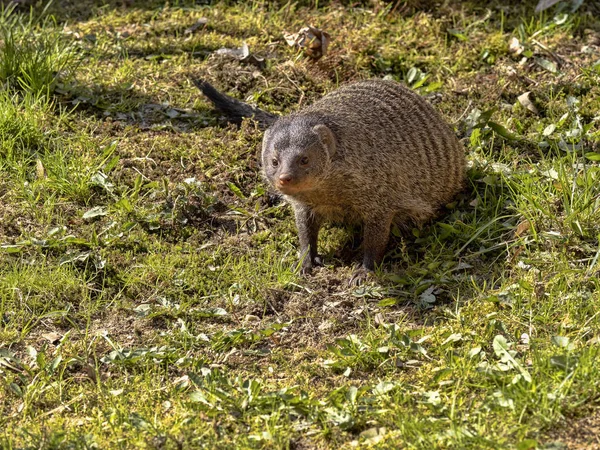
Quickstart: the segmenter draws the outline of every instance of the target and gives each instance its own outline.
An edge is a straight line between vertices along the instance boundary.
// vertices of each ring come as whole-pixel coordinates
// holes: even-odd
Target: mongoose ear
[[[268,128],[264,131],[262,143],[264,148],[268,142],[268,141],[270,137],[271,132],[269,128]]]
[[[313,127],[313,131],[317,134],[320,142],[324,145],[327,150],[328,154],[330,158],[335,154],[336,148],[336,142],[335,137],[333,133],[330,128],[322,124],[320,124]]]
[[[265,153],[267,148],[267,144],[269,137],[269,129],[266,129],[264,133],[263,134],[262,144],[258,153],[258,166],[262,168],[265,164],[264,163]]]
[[[262,146],[262,153],[264,154],[267,150],[270,137],[271,134],[270,129],[266,129],[263,135]]]

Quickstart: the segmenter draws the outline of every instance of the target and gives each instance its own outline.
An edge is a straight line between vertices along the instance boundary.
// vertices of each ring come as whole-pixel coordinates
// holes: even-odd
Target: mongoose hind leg
[[[355,270],[349,282],[350,285],[358,285],[363,283],[375,269],[376,265],[380,265],[383,259],[388,241],[389,241],[390,229],[393,217],[379,217],[367,220],[364,225],[363,250],[363,261],[361,266]]]
[[[322,221],[322,217],[316,213],[307,206],[303,205],[295,205],[294,208],[296,224],[300,243],[300,260],[299,262],[301,274],[306,274],[310,272],[314,266],[323,266],[322,260],[317,251],[318,235]]]

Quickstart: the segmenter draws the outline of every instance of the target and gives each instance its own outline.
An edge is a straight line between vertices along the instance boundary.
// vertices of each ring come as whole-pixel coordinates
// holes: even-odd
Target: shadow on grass
[[[218,115],[209,107],[199,109],[180,106],[176,104],[160,100],[150,94],[145,93],[130,83],[123,84],[119,86],[110,86],[102,84],[81,84],[74,81],[63,87],[59,86],[55,93],[61,105],[100,120],[107,120],[119,123],[125,126],[135,125],[141,130],[169,130],[182,133],[189,132],[209,126],[216,126]]]
[[[538,0],[530,0],[526,2],[515,0],[500,0],[484,3],[472,0],[466,1],[454,1],[446,2],[442,5],[436,0],[385,1],[379,4],[368,0],[320,0],[301,0],[294,2],[296,8],[308,8],[325,10],[332,5],[341,5],[345,7],[374,7],[377,11],[389,8],[388,15],[408,16],[425,12],[431,14],[435,17],[442,17],[450,11],[460,10],[468,14],[480,12],[484,13],[489,10],[501,10],[505,12],[505,20],[520,20],[524,16],[534,16]],[[60,0],[49,5],[48,12],[54,15],[59,22],[76,22],[88,20],[100,11],[115,10],[127,10],[158,11],[174,7],[166,0]],[[232,4],[243,3],[232,0],[182,0],[175,3],[177,8],[198,8],[210,6],[215,6],[220,3]],[[0,4],[5,5],[16,2],[20,11],[28,12],[31,7],[39,11],[43,9],[37,0],[0,0]],[[600,14],[600,5],[596,1],[589,0],[583,2],[579,7],[579,11],[595,15]],[[571,7],[567,1],[547,10],[542,14],[551,14],[557,11],[569,12]],[[278,10],[290,5],[288,1],[281,0],[269,2],[274,10]]]

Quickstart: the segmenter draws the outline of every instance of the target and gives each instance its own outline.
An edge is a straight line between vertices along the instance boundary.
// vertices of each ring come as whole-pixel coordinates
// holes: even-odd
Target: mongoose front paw
[[[321,256],[317,256],[311,259],[309,257],[299,261],[300,271],[301,275],[307,275],[311,273],[313,268],[317,266],[321,267],[324,265]]]
[[[354,271],[349,281],[349,286],[359,286],[365,282],[375,274],[372,270],[368,269],[361,265],[361,266]]]
[[[304,276],[304,275],[308,275],[311,274],[313,267],[313,265],[311,264],[306,264],[300,263],[300,274]]]

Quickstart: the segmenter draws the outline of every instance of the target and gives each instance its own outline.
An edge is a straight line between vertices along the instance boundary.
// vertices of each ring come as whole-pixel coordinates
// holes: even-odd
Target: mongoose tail
[[[220,92],[209,83],[205,81],[201,80],[192,79],[193,82],[204,95],[212,102],[216,109],[223,113],[231,123],[241,124],[243,118],[247,117],[252,118],[257,121],[261,129],[266,129],[277,120],[277,116],[249,105]]]

